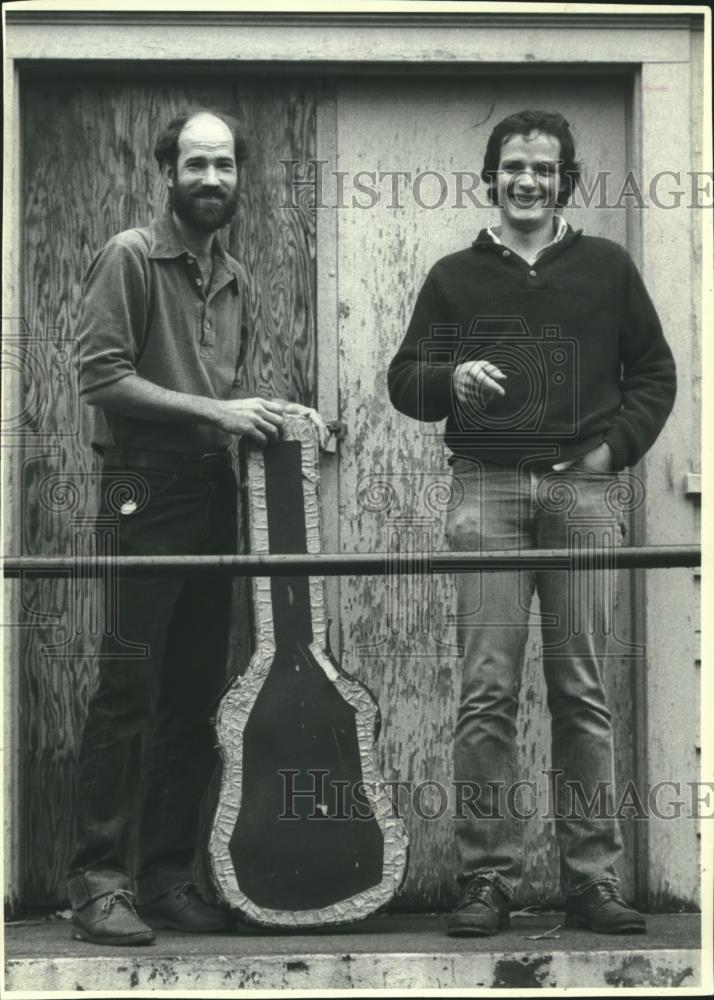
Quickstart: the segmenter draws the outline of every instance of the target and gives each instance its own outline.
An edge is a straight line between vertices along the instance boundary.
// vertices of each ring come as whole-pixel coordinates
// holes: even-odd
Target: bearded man
[[[92,443],[103,459],[100,523],[117,524],[117,549],[121,555],[213,555],[235,553],[237,492],[230,447],[234,436],[243,434],[262,447],[279,438],[285,412],[308,413],[324,435],[324,425],[315,411],[283,400],[242,397],[241,372],[249,335],[247,285],[243,267],[223,250],[215,235],[236,214],[239,167],[247,151],[236,120],[222,112],[201,110],[175,117],[159,138],[154,152],[169,193],[166,213],[146,228],[131,229],[114,236],[92,262],[86,280],[80,331],[80,389],[86,403],[103,411]],[[90,701],[79,758],[78,845],[67,877],[75,936],[93,943],[123,945],[152,944],[156,927],[192,932],[227,930],[228,913],[207,901],[193,877],[200,804],[217,760],[210,714],[225,684],[231,581],[222,577],[118,578],[105,604],[116,613],[100,650],[98,686]],[[135,830],[139,841],[136,909],[127,858]],[[147,755],[137,752],[143,730],[152,732]]]

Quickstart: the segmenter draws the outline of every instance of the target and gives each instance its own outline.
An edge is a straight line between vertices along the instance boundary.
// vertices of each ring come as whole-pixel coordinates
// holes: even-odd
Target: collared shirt
[[[133,373],[169,390],[223,400],[239,394],[241,362],[247,346],[248,326],[246,279],[240,264],[226,253],[216,238],[213,244],[213,277],[207,290],[196,257],[183,244],[169,211],[146,228],[127,230],[113,237],[91,263],[86,279],[79,333],[80,389],[82,393],[109,385]],[[94,444],[157,451],[172,451],[193,455],[222,449],[230,445],[230,437],[211,425],[169,424],[104,411],[106,427],[98,420]]]
[[[568,226],[562,216],[555,216],[554,219],[555,234],[552,240],[539,249],[532,262],[535,263],[547,249],[562,240],[568,231]],[[495,231],[493,227],[489,227],[486,231],[495,243],[499,245],[504,245],[502,241]]]

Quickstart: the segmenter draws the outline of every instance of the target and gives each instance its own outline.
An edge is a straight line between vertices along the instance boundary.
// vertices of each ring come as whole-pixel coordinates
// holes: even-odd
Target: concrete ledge
[[[93,959],[58,958],[43,960],[11,960],[7,966],[6,990],[43,991],[87,991],[218,990],[318,989],[503,988],[695,987],[700,981],[699,955],[695,952],[661,951],[654,960],[648,953],[627,951],[559,954],[544,951],[521,954],[503,953],[454,955],[448,953],[424,955],[405,953],[365,955],[223,956],[179,958],[138,958],[130,960],[105,956]]]
[[[514,918],[511,930],[490,939],[449,939],[443,933],[443,917],[387,915],[330,934],[269,934],[251,929],[238,934],[200,937],[162,932],[154,946],[146,948],[102,948],[71,940],[71,928],[62,921],[6,928],[6,991],[136,991],[143,994],[157,990],[394,989],[494,988],[623,988],[634,987],[695,988],[702,983],[698,916],[689,914],[649,917],[649,935],[609,937],[560,928],[557,939],[530,940],[531,936],[550,931],[560,922],[560,914]]]

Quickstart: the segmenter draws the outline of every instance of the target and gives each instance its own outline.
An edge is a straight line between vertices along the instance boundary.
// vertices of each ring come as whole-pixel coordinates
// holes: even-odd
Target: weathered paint
[[[689,570],[649,570],[646,577],[647,691],[647,763],[650,785],[674,781],[680,791],[672,796],[685,804],[680,816],[652,816],[648,826],[649,905],[666,912],[680,905],[696,906],[700,899],[699,823],[692,816],[692,794],[689,784],[711,779],[711,774],[701,774],[701,671],[699,665],[699,578]],[[686,197],[679,207],[642,212],[643,271],[676,359],[678,375],[678,398],[664,431],[643,463],[647,482],[646,543],[657,544],[697,542],[700,537],[700,510],[695,497],[685,495],[686,475],[701,471],[699,393],[702,304],[692,305],[702,289],[701,241],[706,212],[693,211]],[[642,70],[643,177],[652,177],[665,170],[681,173],[702,168],[698,131],[690,126],[690,106],[701,99],[701,47],[693,35],[694,64],[665,68],[646,65]],[[668,144],[661,143],[662,121],[667,121]],[[711,811],[702,804],[705,816]]]
[[[305,954],[296,955],[240,954],[200,957],[175,957],[153,960],[149,955],[116,957],[102,954],[88,958],[10,959],[6,965],[5,988],[36,995],[41,991],[86,991],[109,990],[115,994],[124,991],[170,990],[175,991],[201,990],[284,989],[288,990],[423,989],[539,989],[569,988],[578,990],[610,987],[695,988],[701,983],[700,954],[693,950],[662,950],[650,952],[618,950],[558,952],[534,951],[519,953],[488,952]]]
[[[97,26],[91,14],[62,12],[64,17],[29,18],[15,15],[10,54],[16,58],[63,59],[69,54],[89,60],[157,61],[174,58],[204,63],[208,57],[237,64],[243,61],[340,63],[455,64],[459,73],[464,64],[525,63],[632,63],[639,48],[654,62],[688,61],[688,17],[673,18],[669,32],[662,31],[662,18],[625,20],[595,15],[589,23],[586,14],[559,13],[546,18],[532,14],[448,14],[437,25],[428,13],[423,22],[415,11],[406,25],[403,17],[366,12],[360,17],[347,13],[344,22],[331,11],[323,20],[311,13],[302,18],[294,12],[266,20],[263,16],[232,11],[228,16],[206,11],[186,28],[186,17],[176,13],[137,12],[131,22],[103,11],[101,26]]]
[[[2,394],[3,448],[0,518],[3,552],[11,551],[19,534],[22,502],[18,485],[21,480],[21,456],[18,448],[7,447],[12,439],[11,428],[23,433],[23,421],[17,417],[22,411],[20,400],[24,398],[24,364],[8,344],[7,338],[14,332],[21,333],[8,318],[19,315],[18,303],[21,297],[21,271],[16,249],[21,239],[21,199],[12,197],[21,185],[20,101],[19,68],[8,65],[4,78],[4,92],[6,121],[3,165],[4,191],[2,270]],[[3,590],[3,613],[6,626],[3,630],[2,673],[3,708],[1,733],[3,784],[3,855],[5,908],[12,911],[19,902],[21,893],[20,864],[22,846],[20,836],[20,802],[21,794],[19,736],[21,725],[18,710],[20,699],[20,630],[9,626],[20,621],[21,607],[17,586],[5,586]]]

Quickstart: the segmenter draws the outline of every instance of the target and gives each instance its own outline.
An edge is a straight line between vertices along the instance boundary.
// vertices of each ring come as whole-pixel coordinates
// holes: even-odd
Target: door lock
[[[329,432],[329,436],[325,448],[326,452],[334,454],[337,450],[337,442],[345,439],[347,435],[347,425],[344,421],[336,420],[326,421],[326,425]]]

